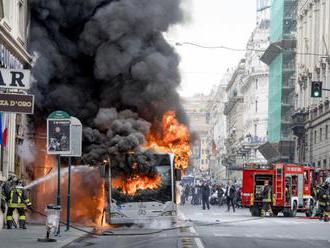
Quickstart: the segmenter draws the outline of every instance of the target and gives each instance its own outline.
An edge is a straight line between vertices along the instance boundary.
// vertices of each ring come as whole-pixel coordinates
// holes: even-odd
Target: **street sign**
[[[34,110],[34,95],[14,94],[0,93],[0,112],[20,113],[29,114],[33,114]]]
[[[30,77],[31,73],[30,70],[16,69],[7,69],[1,68],[0,71],[0,88],[18,89],[25,90],[29,89],[30,87]]]
[[[81,157],[82,153],[82,125],[79,119],[75,117],[71,117],[71,152],[72,153],[63,155],[63,156],[74,157]]]
[[[47,122],[47,154],[61,155],[70,154],[71,152],[71,119],[69,115],[65,112],[61,111],[56,111],[49,115]]]
[[[55,111],[51,113],[48,117],[48,119],[69,119],[71,118],[69,114],[63,111]]]

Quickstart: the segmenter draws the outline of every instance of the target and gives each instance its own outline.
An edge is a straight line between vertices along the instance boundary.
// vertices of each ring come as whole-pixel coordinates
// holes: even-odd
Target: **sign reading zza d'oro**
[[[33,114],[34,110],[34,97],[33,95],[13,94],[0,93],[0,112],[22,113],[27,114]]]

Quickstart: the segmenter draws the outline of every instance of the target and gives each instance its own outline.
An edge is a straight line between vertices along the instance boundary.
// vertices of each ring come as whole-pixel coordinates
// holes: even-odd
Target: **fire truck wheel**
[[[276,209],[272,209],[273,215],[274,216],[278,216],[279,211]]]
[[[308,209],[307,209],[305,213],[306,217],[312,217],[313,215],[313,208],[314,204],[312,200],[310,203],[310,205]]]
[[[251,215],[255,217],[260,216],[261,216],[261,210],[257,207],[255,206],[250,208]]]
[[[291,217],[295,217],[297,214],[297,207],[298,209],[297,203],[295,200],[293,203],[293,207],[291,211]]]
[[[312,217],[313,211],[310,209],[308,209],[305,213],[306,217]]]
[[[286,217],[295,217],[297,213],[297,203],[295,200],[293,203],[292,209],[287,208],[283,210],[283,215]]]

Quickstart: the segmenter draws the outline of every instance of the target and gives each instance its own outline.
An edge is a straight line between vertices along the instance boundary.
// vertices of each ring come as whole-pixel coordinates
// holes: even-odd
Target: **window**
[[[256,99],[255,104],[255,110],[257,114],[258,111],[258,101]]]
[[[4,11],[3,0],[0,0],[0,18],[3,18],[4,16]]]
[[[328,125],[326,125],[325,130],[325,139],[328,139]]]
[[[323,131],[321,127],[320,129],[320,143],[322,140],[322,136],[323,132],[321,131]]]
[[[1,2],[3,2],[4,17],[6,18],[7,22],[10,26],[11,23],[12,17],[13,12],[12,14],[12,7],[13,1],[10,1],[6,0]]]
[[[19,0],[18,3],[18,15],[19,13],[18,24],[20,37],[24,39],[25,37],[25,32],[26,20],[27,16],[26,15],[26,11],[25,0]]]
[[[314,144],[318,143],[317,142],[317,131],[315,129],[314,134]]]
[[[322,167],[321,166],[321,161],[318,161],[318,168]]]
[[[256,89],[258,89],[258,79],[256,79],[255,84]]]
[[[257,136],[257,124],[255,124],[254,127],[254,136]]]
[[[323,161],[323,168],[325,169],[327,166],[327,160],[325,158]]]

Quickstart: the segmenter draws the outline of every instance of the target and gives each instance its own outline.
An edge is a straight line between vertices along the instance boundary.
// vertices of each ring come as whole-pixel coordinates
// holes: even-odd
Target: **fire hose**
[[[168,228],[159,229],[154,231],[139,233],[115,233],[111,231],[108,230],[101,233],[97,233],[95,229],[95,231],[88,231],[78,227],[74,225],[70,225],[70,227],[74,229],[85,233],[90,235],[99,236],[143,236],[157,234],[168,231],[171,231],[184,228],[189,228],[195,226],[203,227],[204,226],[210,226],[224,224],[228,224],[235,223],[252,221],[261,219],[261,217],[257,217],[255,218],[251,218],[244,220],[240,220],[221,222],[218,219],[214,222],[207,222],[197,221],[189,219],[184,221],[189,223],[193,223],[193,225],[188,225],[176,226]],[[48,217],[45,214],[35,209],[31,208],[31,211],[36,213],[44,217]],[[62,221],[60,221],[61,224],[66,225],[66,223]]]

